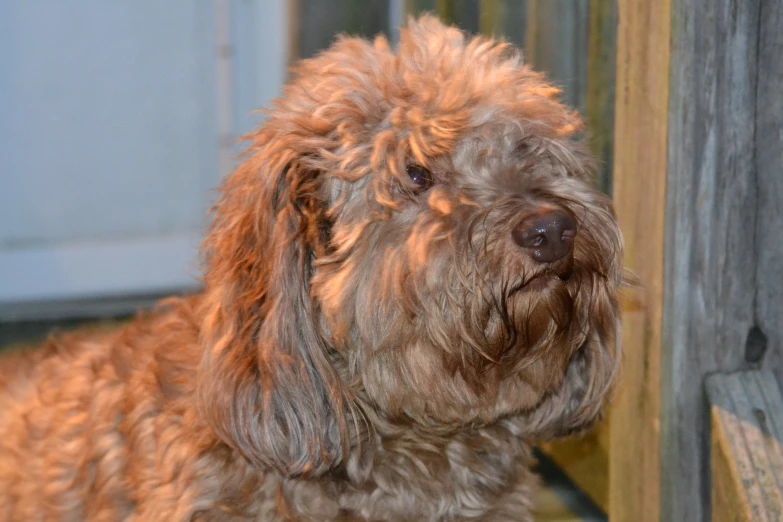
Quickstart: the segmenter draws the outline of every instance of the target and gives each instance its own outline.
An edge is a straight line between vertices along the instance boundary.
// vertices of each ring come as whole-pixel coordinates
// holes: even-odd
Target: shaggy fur
[[[530,520],[534,480],[528,468],[532,442],[577,431],[597,419],[616,370],[617,289],[621,279],[621,240],[609,200],[590,186],[590,160],[574,137],[581,127],[577,115],[557,102],[558,91],[525,65],[513,47],[484,38],[469,38],[427,16],[409,24],[395,53],[382,37],[372,43],[345,37],[314,59],[304,61],[260,129],[252,135],[246,162],[225,180],[203,248],[205,290],[199,295],[168,300],[122,329],[56,335],[37,351],[5,357],[0,366],[0,521],[130,521],[389,521]],[[571,254],[553,263],[538,263],[511,239],[513,227],[543,208],[559,208],[573,216],[578,231]],[[409,169],[431,176],[417,186]]]

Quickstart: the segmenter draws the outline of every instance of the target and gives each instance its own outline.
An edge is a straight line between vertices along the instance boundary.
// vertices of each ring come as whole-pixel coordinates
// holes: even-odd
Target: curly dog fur
[[[316,58],[304,61],[252,140],[244,163],[224,182],[202,250],[205,272],[203,293],[167,300],[123,329],[59,334],[36,351],[6,356],[0,365],[0,520],[182,521],[197,520],[395,521],[530,520],[535,481],[528,468],[533,441],[569,434],[598,419],[619,362],[615,345],[622,244],[609,199],[590,186],[591,160],[576,138],[581,126],[578,116],[558,102],[558,91],[527,66],[513,47],[482,37],[469,38],[429,16],[409,23],[395,52],[382,36],[371,42],[344,37]],[[516,226],[543,209],[558,209],[572,217],[578,232],[568,255],[551,263],[538,261],[511,239]]]

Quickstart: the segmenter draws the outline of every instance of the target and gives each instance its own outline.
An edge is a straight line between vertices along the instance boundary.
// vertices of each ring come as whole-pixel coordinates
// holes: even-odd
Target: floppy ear
[[[351,394],[339,376],[331,358],[337,356],[319,330],[319,312],[309,293],[313,260],[327,248],[329,228],[325,212],[324,191],[312,150],[296,149],[308,144],[305,138],[280,133],[268,125],[255,135],[250,158],[225,180],[220,198],[213,211],[213,222],[201,249],[205,264],[205,319],[202,332],[203,351],[199,379],[199,403],[203,415],[221,439],[258,466],[274,468],[287,475],[320,474],[342,461],[347,451],[347,420],[354,405]]]

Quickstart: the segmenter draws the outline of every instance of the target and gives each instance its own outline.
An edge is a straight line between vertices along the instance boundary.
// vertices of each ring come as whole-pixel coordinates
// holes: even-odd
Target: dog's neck
[[[461,513],[475,508],[477,514],[496,504],[499,498],[511,494],[521,486],[523,475],[527,476],[532,457],[531,447],[526,437],[525,420],[522,415],[501,420],[492,425],[464,429],[458,433],[452,431],[442,433],[397,423],[383,423],[378,426],[370,455],[355,456],[329,474],[331,486],[338,494],[341,510],[365,512],[370,509],[377,512],[378,520],[383,520],[384,509],[398,514],[407,505],[412,519],[428,512],[435,514],[444,504]]]

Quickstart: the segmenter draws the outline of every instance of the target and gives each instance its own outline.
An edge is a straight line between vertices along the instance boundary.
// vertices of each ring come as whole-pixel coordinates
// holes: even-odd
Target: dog
[[[37,350],[4,356],[0,365],[0,520],[17,521],[530,521],[536,478],[530,469],[533,443],[581,431],[601,417],[619,364],[617,295],[622,281],[622,241],[610,200],[592,186],[593,161],[581,143],[582,125],[576,112],[559,103],[559,91],[526,65],[513,46],[481,36],[470,37],[428,15],[408,22],[395,51],[383,36],[370,42],[345,36],[315,58],[304,60],[250,141],[243,163],[223,181],[202,248],[203,292],[165,300],[122,328],[56,334]]]

